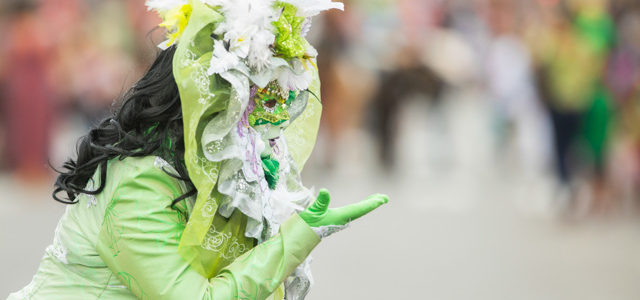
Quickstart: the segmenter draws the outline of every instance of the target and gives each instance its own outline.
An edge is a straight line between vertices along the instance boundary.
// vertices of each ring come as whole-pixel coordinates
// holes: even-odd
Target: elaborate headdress
[[[261,243],[276,233],[280,224],[293,213],[306,207],[312,198],[312,193],[301,184],[299,173],[314,145],[320,119],[319,84],[315,62],[317,52],[305,39],[313,16],[332,8],[343,9],[343,4],[323,0],[147,0],[146,5],[160,14],[163,20],[161,26],[168,28],[168,39],[161,44],[161,49],[178,44],[173,63],[173,73],[179,89],[182,103],[185,145],[185,162],[190,178],[199,193],[180,241],[179,253],[207,278],[218,272],[220,268],[251,247],[254,239]],[[244,228],[245,235],[234,234]],[[217,214],[225,218],[214,218]]]

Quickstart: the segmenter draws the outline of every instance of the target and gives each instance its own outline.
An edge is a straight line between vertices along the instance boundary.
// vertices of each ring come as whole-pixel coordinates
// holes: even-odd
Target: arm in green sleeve
[[[291,274],[298,265],[304,261],[314,247],[319,243],[320,239],[299,216],[294,215],[282,224],[279,234],[256,247],[238,258],[231,264],[222,270],[219,275],[211,280],[213,299],[265,299]],[[216,286],[222,282],[233,283],[233,288],[216,290]]]
[[[177,249],[181,233],[186,221],[182,213],[170,207],[170,202],[181,194],[177,181],[152,165],[153,157],[150,163],[143,163],[147,158],[138,159],[128,158],[123,163],[129,164],[126,177],[122,179],[107,208],[96,248],[101,258],[117,277],[140,299],[264,299],[274,292],[283,281],[308,255],[319,242],[317,235],[296,214],[282,224],[279,234],[254,248],[238,258],[210,280],[202,276],[189,265],[178,253]]]

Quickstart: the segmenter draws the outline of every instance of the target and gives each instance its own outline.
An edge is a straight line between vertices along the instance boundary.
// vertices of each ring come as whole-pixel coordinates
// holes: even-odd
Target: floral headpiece
[[[254,245],[255,241],[261,243],[275,234],[282,222],[295,212],[304,209],[312,199],[312,193],[302,185],[299,172],[312,150],[319,125],[321,106],[319,99],[319,82],[315,60],[317,52],[305,39],[312,17],[328,9],[343,9],[343,4],[325,0],[147,0],[147,6],[158,13],[164,21],[159,25],[168,29],[168,39],[158,46],[164,49],[176,45],[173,63],[173,74],[179,89],[182,106],[185,146],[185,163],[191,180],[198,192],[197,198],[187,203],[191,212],[180,241],[178,251],[193,267],[205,276],[210,277]],[[297,283],[310,278],[307,267],[302,266],[306,271],[298,272]],[[305,291],[286,291],[301,296]],[[244,236],[236,235],[243,229]]]
[[[202,0],[202,2],[224,17],[223,21],[217,25],[213,33],[214,42],[213,53],[208,70],[209,75],[220,74],[232,69],[247,71],[255,74],[281,68],[280,62],[273,58],[286,59],[294,72],[280,72],[277,81],[283,92],[288,96],[288,90],[302,90],[307,89],[312,78],[307,69],[316,67],[313,61],[318,52],[306,41],[305,37],[311,26],[311,18],[326,10],[333,9],[343,9],[343,4],[329,0]],[[169,38],[158,46],[164,49],[178,43],[192,15],[193,5],[187,0],[148,0],[146,4],[149,10],[155,10],[164,21],[159,26],[167,28]]]

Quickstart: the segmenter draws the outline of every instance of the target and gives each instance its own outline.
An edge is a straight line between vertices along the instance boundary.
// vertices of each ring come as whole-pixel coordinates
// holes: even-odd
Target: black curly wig
[[[182,112],[179,94],[172,72],[172,63],[175,50],[175,46],[160,52],[146,74],[124,95],[121,105],[112,116],[108,117],[79,140],[76,160],[70,159],[64,163],[57,179],[54,185],[53,199],[66,204],[77,204],[76,195],[81,194],[99,194],[104,189],[107,175],[107,162],[114,158],[138,157],[152,155],[159,155],[169,160],[177,171],[177,175],[168,174],[186,182],[191,190],[173,201],[172,205],[197,193],[190,180],[184,162],[184,149]],[[85,186],[99,167],[100,173],[100,186],[94,190],[86,190]],[[61,192],[66,192],[66,198],[59,197]]]

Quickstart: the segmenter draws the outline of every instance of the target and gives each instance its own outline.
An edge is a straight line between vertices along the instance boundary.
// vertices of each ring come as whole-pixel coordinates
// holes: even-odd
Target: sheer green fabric
[[[190,0],[193,10],[190,20],[181,37],[174,57],[173,68],[182,103],[185,143],[185,162],[190,178],[198,192],[193,212],[185,228],[178,250],[181,255],[199,272],[208,278],[217,273],[226,262],[219,253],[203,246],[211,229],[214,228],[220,238],[231,235],[236,236],[238,232],[244,232],[246,225],[246,216],[235,214],[229,219],[224,218],[217,213],[223,196],[215,189],[226,162],[207,159],[207,153],[215,152],[243,115],[249,100],[249,74],[242,74],[238,71],[233,71],[225,76],[209,76],[207,72],[212,54],[213,44],[211,37],[217,23],[222,20],[222,16],[198,0]],[[315,142],[320,118],[321,106],[319,100],[311,100],[302,114],[285,131],[289,151],[297,166],[302,166],[310,154]],[[248,248],[254,241],[243,236],[237,236],[238,243]],[[312,92],[319,96],[319,83],[316,71]],[[222,249],[235,246],[223,239]]]
[[[302,170],[315,145],[318,131],[319,130],[322,107],[320,100],[320,82],[318,72],[314,72],[314,76],[309,88],[312,95],[309,96],[309,100],[305,109],[301,115],[284,130],[284,136],[288,145],[289,153],[300,171]]]
[[[195,2],[192,17],[183,35],[174,57],[174,75],[180,91],[183,115],[185,147],[185,161],[191,180],[199,192],[192,215],[184,231],[178,250],[181,255],[199,272],[204,276],[211,277],[219,268],[220,262],[218,253],[206,249],[201,246],[217,212],[216,192],[214,188],[217,181],[220,164],[207,160],[202,153],[200,138],[207,120],[215,117],[224,119],[231,111],[232,107],[236,107],[238,114],[240,110],[235,103],[230,106],[230,85],[219,78],[206,76],[206,70],[211,54],[213,43],[209,36],[213,30],[215,23],[220,21],[222,16],[198,2]],[[220,229],[223,236],[229,233],[243,229],[242,218],[232,218]],[[198,43],[190,42],[198,39]],[[241,243],[248,244],[247,240]]]

